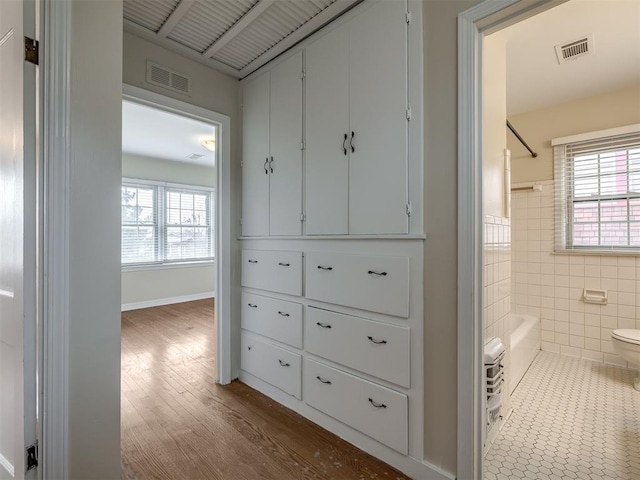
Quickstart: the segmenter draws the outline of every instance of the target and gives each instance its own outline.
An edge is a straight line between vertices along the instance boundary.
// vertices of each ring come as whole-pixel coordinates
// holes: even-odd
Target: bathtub
[[[510,341],[510,359],[511,377],[509,386],[511,394],[516,387],[540,350],[541,343],[540,336],[540,322],[539,318],[531,315],[521,314],[511,314],[509,321]]]

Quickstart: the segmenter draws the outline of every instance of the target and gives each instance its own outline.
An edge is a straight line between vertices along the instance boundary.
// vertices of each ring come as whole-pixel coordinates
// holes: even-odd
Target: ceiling
[[[526,112],[569,101],[640,84],[640,0],[572,0],[501,31],[497,35],[504,35],[507,43],[507,107],[509,115]],[[588,34],[593,34],[595,52],[558,65],[554,46],[567,43],[580,38]]]
[[[237,78],[242,78],[266,63],[314,32],[362,0],[124,0],[124,27],[126,31],[136,34]]]
[[[215,138],[215,126],[206,123],[146,106],[131,102],[123,101],[122,142],[123,153],[132,154],[211,167],[215,167],[215,154],[201,145],[202,140]],[[194,154],[203,156],[196,159],[186,158]]]

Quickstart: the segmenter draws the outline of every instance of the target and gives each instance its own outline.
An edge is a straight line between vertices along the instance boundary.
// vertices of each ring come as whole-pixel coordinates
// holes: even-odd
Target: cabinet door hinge
[[[411,25],[412,15],[411,11],[407,11],[406,14],[406,23]]]
[[[407,202],[406,207],[406,212],[407,216],[411,217],[412,213],[412,206],[411,202]]]
[[[300,76],[301,79],[305,79],[306,77],[306,71],[304,70],[302,70]]]
[[[307,149],[306,148],[306,142],[302,141],[300,145],[300,149],[303,150]]]
[[[26,61],[35,65],[39,65],[39,42],[31,38],[25,36],[24,39],[25,61]]]
[[[36,441],[35,443],[27,447],[25,453],[26,457],[25,466],[26,470],[24,471],[27,472],[37,467],[38,467],[38,454],[39,456],[38,447],[38,442]]]
[[[303,222],[306,220],[306,215],[304,212],[300,214],[300,221]]]
[[[411,107],[407,107],[406,112],[406,117],[407,121],[410,121],[411,119],[412,112]]]

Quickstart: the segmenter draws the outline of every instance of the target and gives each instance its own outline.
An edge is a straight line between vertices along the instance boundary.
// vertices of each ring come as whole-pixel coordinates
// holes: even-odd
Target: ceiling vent
[[[148,61],[147,60],[146,77],[146,82],[158,86],[180,93],[190,95],[190,77],[167,67]]]
[[[567,62],[584,56],[593,53],[594,49],[593,42],[593,35],[589,34],[580,38],[564,44],[555,46],[556,55],[559,65]]]
[[[189,160],[198,160],[206,155],[194,153],[189,155],[186,158]]]

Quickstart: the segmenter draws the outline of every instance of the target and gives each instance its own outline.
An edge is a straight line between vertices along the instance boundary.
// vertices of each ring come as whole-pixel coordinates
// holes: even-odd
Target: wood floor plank
[[[125,312],[122,315],[122,457],[140,480],[154,479],[171,480],[356,480],[376,478],[407,479],[404,475],[253,389],[237,381],[225,387],[215,383],[215,364],[216,333],[212,299]]]

